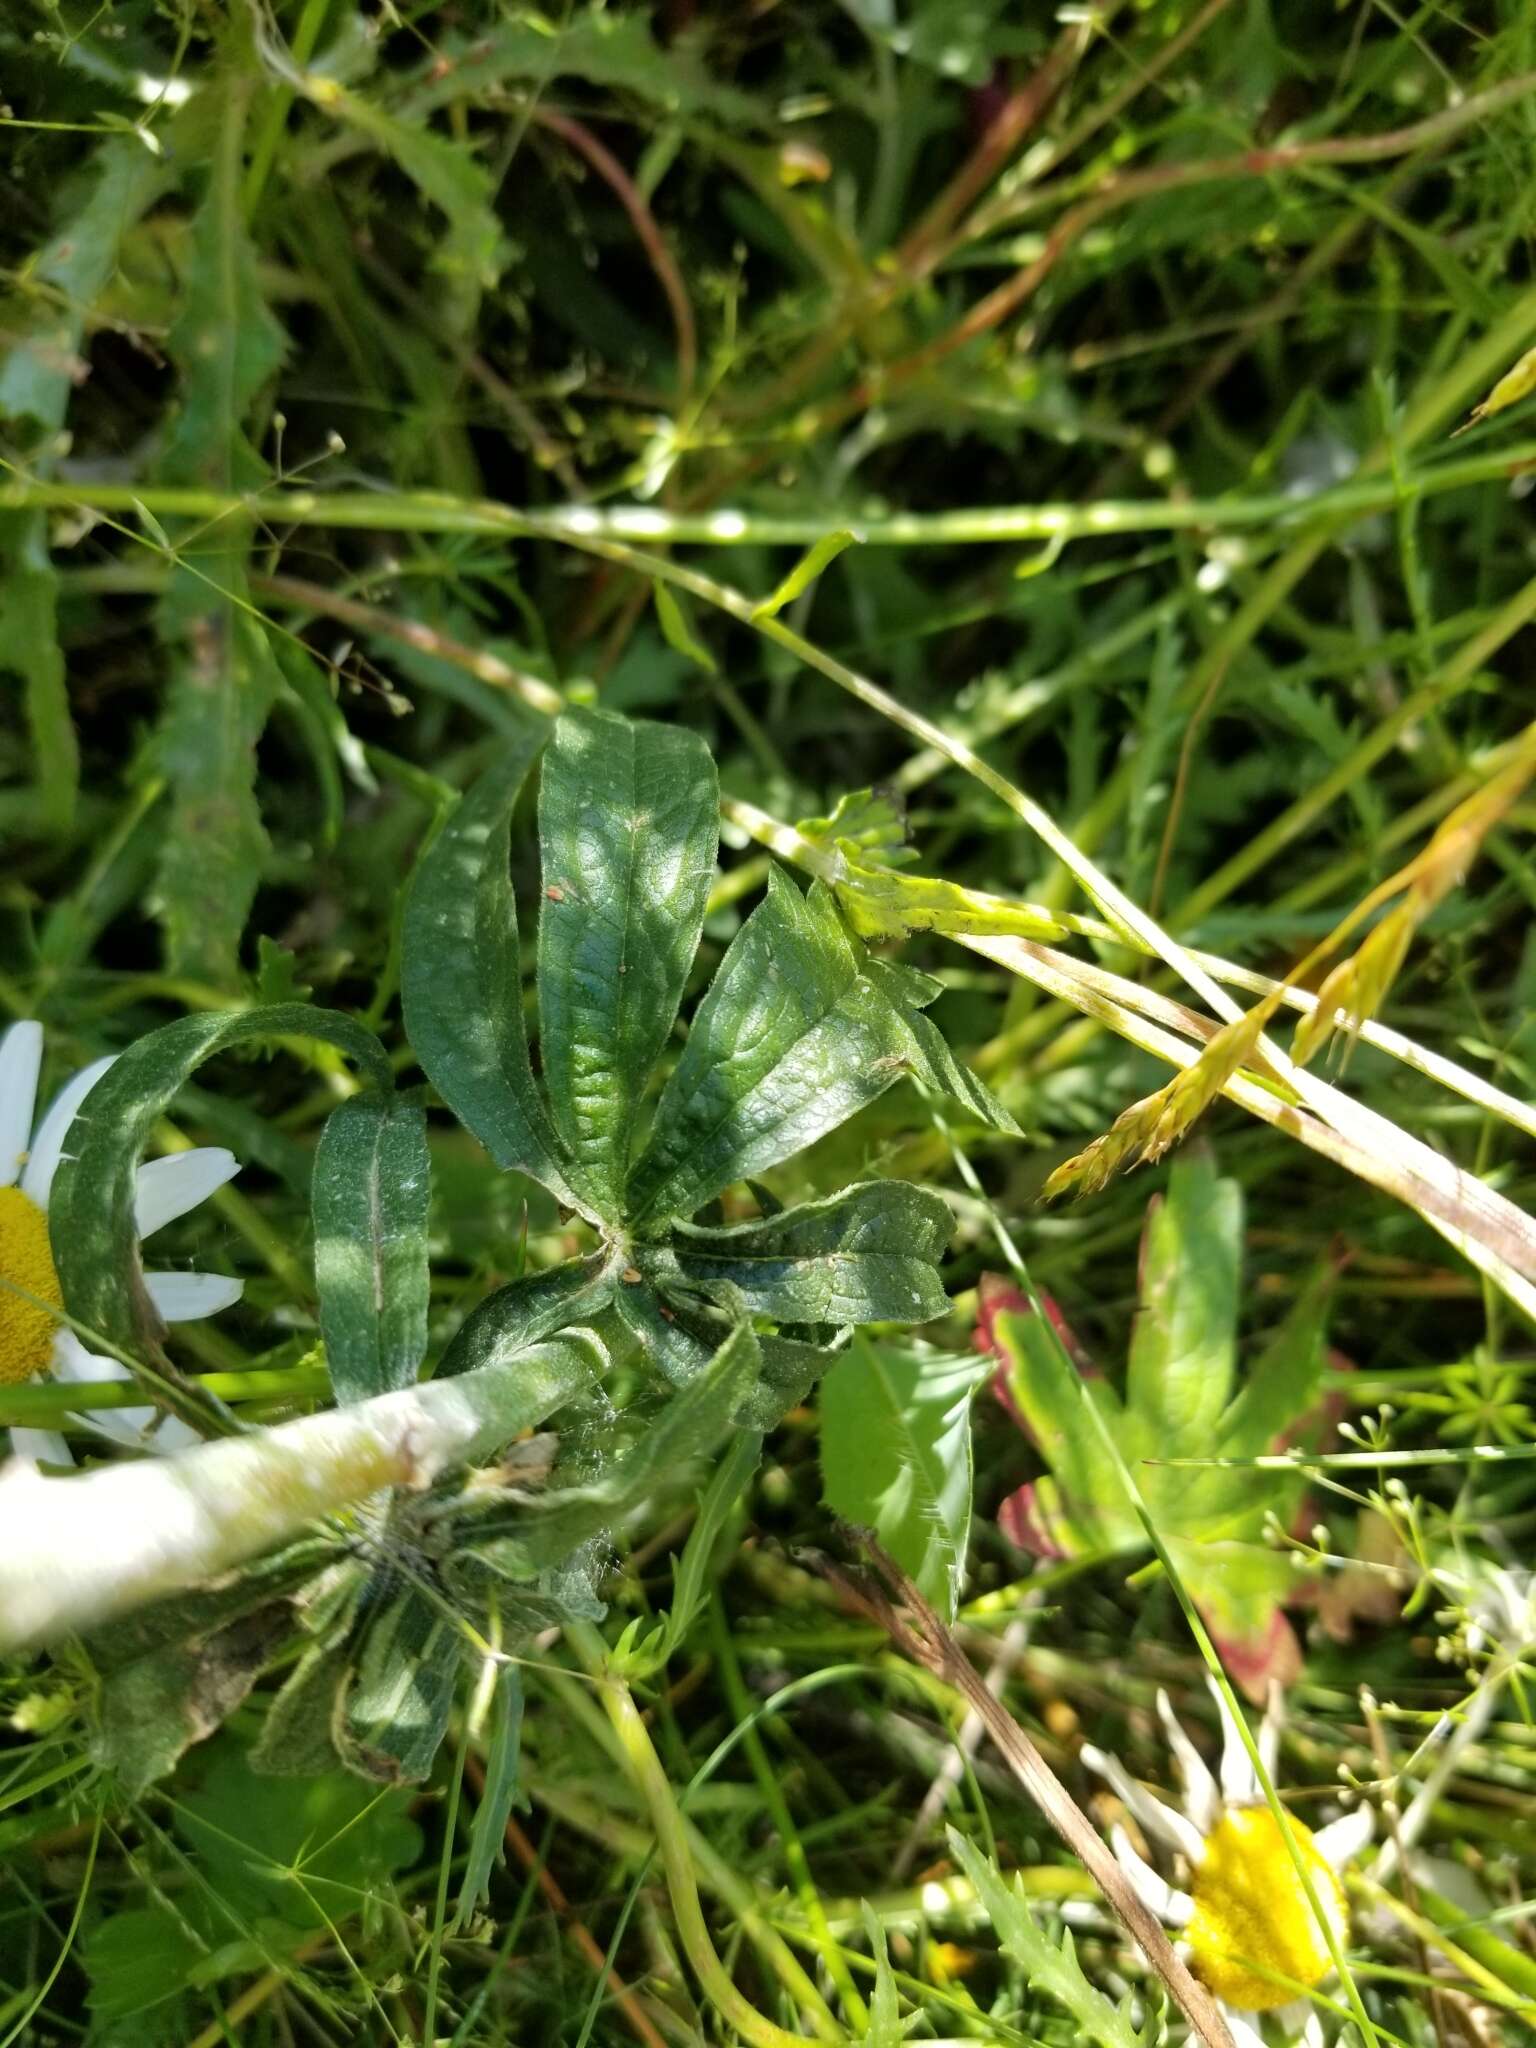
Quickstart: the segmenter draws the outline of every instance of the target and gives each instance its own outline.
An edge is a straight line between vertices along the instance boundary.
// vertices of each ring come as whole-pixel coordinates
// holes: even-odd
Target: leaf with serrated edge
[[[826,1375],[820,1391],[822,1494],[829,1508],[851,1524],[872,1528],[881,1544],[910,1575],[946,1621],[956,1613],[969,1535],[972,1489],[970,1406],[975,1389],[991,1369],[989,1361],[951,1355],[919,1345],[872,1339],[861,1333]]]
[[[903,1073],[911,1055],[911,1036],[903,1020],[861,971],[862,963],[820,884],[805,898],[776,867],[770,871],[767,897],[740,928],[696,1014],[686,1046],[662,1094],[648,1147],[634,1169],[629,1186],[629,1218],[655,1235],[663,1220],[691,1215],[722,1189],[799,1152],[884,1092]]]
[[[523,782],[548,732],[540,726],[509,747],[458,803],[419,866],[406,904],[402,964],[402,998],[406,1031],[421,1065],[450,1109],[481,1142],[499,1167],[516,1169],[541,1182],[560,1202],[596,1219],[595,1208],[576,1194],[553,1123],[533,1079],[524,1024],[515,901],[508,866],[509,819]]]
[[[831,1197],[785,1210],[778,1215],[720,1229],[680,1226],[671,1244],[657,1255],[671,1273],[735,1315],[765,1315],[782,1322],[848,1325],[874,1321],[918,1324],[944,1314],[949,1305],[936,1269],[954,1224],[946,1202],[936,1193],[899,1182],[858,1183]]]
[[[319,1316],[331,1384],[340,1403],[356,1401],[413,1384],[426,1346],[429,1285],[427,1242],[430,1172],[424,1112],[418,1106],[367,1093],[344,1102],[327,1121],[316,1150],[312,1195]]]
[[[1004,1951],[1020,1966],[1032,1988],[1043,1990],[1065,2008],[1076,2023],[1080,2038],[1095,2041],[1103,2048],[1141,2048],[1128,2015],[1087,1980],[1077,1960],[1069,1931],[1064,1929],[1059,1946],[1039,1928],[1021,1891],[1008,1883],[974,1845],[953,1828],[948,1831],[950,1849],[971,1882]]]
[[[718,781],[704,742],[685,730],[579,709],[560,717],[542,762],[539,816],[543,882],[538,944],[541,1063],[555,1122],[604,1216],[619,1219],[637,1109],[673,1024],[699,941],[718,843]]]

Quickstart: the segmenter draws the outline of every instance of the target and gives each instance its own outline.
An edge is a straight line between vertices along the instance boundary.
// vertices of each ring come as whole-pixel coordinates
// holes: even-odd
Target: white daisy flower
[[[1273,2012],[1288,2036],[1318,2044],[1323,2037],[1317,2013],[1289,1987],[1322,1984],[1334,1967],[1328,1940],[1313,1911],[1275,1815],[1265,1802],[1257,1773],[1222,1693],[1212,1683],[1224,1736],[1218,1782],[1174,1714],[1165,1692],[1158,1693],[1157,1708],[1184,1787],[1181,1807],[1172,1806],[1133,1779],[1118,1760],[1086,1744],[1082,1760],[1110,1785],[1144,1832],[1182,1860],[1188,1891],[1169,1883],[1143,1859],[1120,1823],[1111,1828],[1111,1843],[1125,1875],[1147,1908],[1183,1936],[1179,1944],[1194,1973],[1216,1997],[1240,2048],[1262,2048],[1262,2035],[1247,2014]],[[1339,1872],[1371,1840],[1372,1814],[1362,1807],[1313,1832],[1293,1816],[1287,1822],[1314,1893],[1337,1942],[1347,1941],[1349,1917]],[[1280,1693],[1275,1687],[1256,1742],[1271,1782],[1275,1773],[1281,1724]]]
[[[52,1186],[72,1121],[91,1089],[113,1062],[110,1057],[96,1061],[66,1083],[34,1130],[36,1094],[43,1049],[42,1027],[34,1021],[13,1024],[0,1039],[0,1385],[16,1385],[48,1372],[69,1383],[132,1378],[120,1361],[92,1353],[40,1303],[63,1306],[51,1251],[47,1215]],[[205,1146],[144,1164],[137,1171],[135,1216],[139,1235],[144,1238],[195,1207],[240,1170],[232,1152]],[[242,1282],[221,1275],[191,1272],[145,1272],[148,1295],[166,1322],[200,1320],[231,1305],[242,1294]],[[98,1434],[136,1447],[170,1450],[201,1440],[183,1421],[148,1407],[87,1411],[78,1419]],[[57,1432],[16,1427],[10,1431],[14,1454],[27,1462],[72,1463],[63,1438]]]

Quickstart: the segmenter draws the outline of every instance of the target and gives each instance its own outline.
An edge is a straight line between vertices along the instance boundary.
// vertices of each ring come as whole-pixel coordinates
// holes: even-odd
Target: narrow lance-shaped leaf
[[[240,941],[268,847],[256,795],[256,746],[282,681],[263,627],[249,605],[246,576],[249,524],[228,517],[189,541],[161,609],[161,625],[173,647],[172,681],[159,740],[160,760],[170,786],[171,814],[159,864],[160,906],[172,968],[228,987],[238,981]],[[182,407],[163,460],[167,481],[208,486],[228,496],[260,485],[267,474],[244,430],[252,402],[282,360],[285,336],[266,305],[242,211],[243,139],[252,82],[231,69],[224,75],[207,190],[194,222],[184,307],[170,337],[170,350],[183,374]]]
[[[595,1218],[596,1210],[575,1191],[553,1123],[533,1078],[524,1024],[515,899],[508,867],[510,817],[522,784],[548,732],[541,723],[504,752],[454,808],[417,870],[405,911],[402,965],[402,997],[406,1031],[424,1070],[443,1099],[501,1167],[516,1169],[537,1180],[563,1203]]]
[[[485,1779],[477,1801],[462,1882],[450,1931],[457,1931],[480,1904],[488,1900],[492,1869],[504,1854],[505,1832],[517,1794],[524,1693],[521,1670],[510,1662],[497,1669],[491,1688],[485,1736]]]
[[[544,889],[539,926],[540,1057],[556,1124],[597,1204],[609,1219],[620,1217],[636,1111],[674,1020],[699,940],[718,841],[718,781],[704,742],[688,731],[582,709],[560,717],[542,763],[539,819]]]
[[[649,1144],[630,1177],[629,1218],[655,1235],[662,1220],[692,1214],[731,1182],[757,1174],[808,1146],[892,1086],[911,1061],[912,1035],[889,1001],[861,972],[861,963],[825,890],[817,884],[806,899],[777,868],[771,870],[767,897],[740,929],[695,1017],[684,1052],[663,1092]]]
[[[877,1341],[860,1334],[827,1375],[820,1391],[823,1494],[827,1505],[847,1522],[869,1527],[947,1621],[956,1612],[969,1536],[972,1492],[970,1405],[974,1390],[990,1369],[988,1363],[919,1346]]]
[[[429,1285],[427,1242],[430,1172],[424,1113],[419,1107],[378,1094],[364,1094],[343,1103],[327,1121],[316,1150],[312,1200],[320,1323],[332,1386],[339,1402],[351,1402],[413,1384],[426,1346]]]
[[[938,1194],[897,1181],[857,1184],[830,1198],[785,1210],[771,1217],[717,1230],[682,1226],[668,1247],[651,1261],[659,1273],[698,1289],[735,1316],[766,1315],[782,1322],[847,1325],[875,1321],[920,1324],[947,1312],[948,1303],[936,1267],[954,1226],[948,1206]]]
[[[158,1353],[159,1321],[141,1285],[134,1214],[135,1169],[152,1127],[194,1071],[216,1052],[250,1040],[308,1036],[336,1046],[381,1090],[394,1086],[388,1058],[375,1035],[339,1012],[294,1004],[183,1018],[146,1035],[121,1054],[94,1087],[73,1122],[50,1200],[49,1218],[54,1260],[67,1306],[87,1327],[128,1351]]]
[[[454,1336],[437,1368],[437,1378],[450,1377],[502,1363],[563,1329],[591,1322],[604,1312],[612,1298],[616,1282],[612,1265],[600,1255],[582,1260],[574,1260],[507,1284],[478,1305]]]

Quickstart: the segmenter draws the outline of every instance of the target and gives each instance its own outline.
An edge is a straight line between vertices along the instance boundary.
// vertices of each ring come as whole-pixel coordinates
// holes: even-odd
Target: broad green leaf
[[[516,1664],[504,1664],[497,1670],[491,1690],[485,1739],[485,1773],[470,1834],[470,1842],[451,1931],[457,1931],[481,1903],[488,1902],[492,1869],[503,1857],[506,1825],[517,1797],[524,1693],[521,1670]]]
[[[336,1733],[341,1754],[350,1767],[382,1783],[426,1780],[447,1727],[462,1653],[462,1636],[452,1615],[414,1586],[407,1586],[383,1607],[371,1613],[364,1626],[351,1685],[346,1693]]]
[[[601,1255],[583,1260],[573,1260],[513,1282],[492,1294],[471,1313],[450,1343],[438,1367],[437,1377],[446,1377],[509,1361],[562,1329],[599,1318],[612,1300],[616,1280],[611,1265]]]
[[[90,1984],[86,2002],[98,2023],[138,2016],[188,1987],[205,1955],[204,1947],[167,1911],[154,1907],[114,1911],[91,1930],[83,1945],[82,1959]]]
[[[429,1282],[427,1243],[430,1173],[424,1113],[419,1107],[370,1092],[345,1101],[328,1119],[316,1150],[312,1196],[319,1315],[330,1379],[338,1401],[344,1404],[413,1385],[426,1347]]]
[[[942,1196],[898,1181],[856,1184],[831,1197],[782,1211],[776,1216],[716,1230],[682,1226],[670,1245],[654,1257],[659,1265],[736,1316],[766,1315],[782,1322],[844,1325],[875,1321],[917,1324],[944,1314],[949,1306],[936,1268],[953,1229],[953,1218]]]
[[[761,1357],[757,1340],[747,1324],[737,1324],[703,1372],[670,1399],[635,1447],[587,1482],[553,1491],[512,1511],[514,1531],[480,1546],[482,1556],[507,1578],[531,1577],[569,1555],[582,1543],[651,1497],[693,1461],[716,1449],[758,1375]]]
[[[950,1355],[921,1345],[874,1339],[860,1333],[823,1379],[820,1396],[823,1496],[828,1507],[850,1524],[869,1527],[947,1621],[956,1613],[969,1536],[972,1490],[970,1407],[975,1389],[992,1369],[988,1361]]]
[[[1322,1264],[1244,1377],[1238,1391],[1221,1417],[1218,1433],[1220,1455],[1239,1459],[1268,1454],[1318,1400],[1326,1351],[1327,1325],[1336,1268],[1330,1263]]]
[[[512,808],[548,730],[539,726],[506,750],[455,807],[418,869],[405,906],[402,995],[406,1032],[419,1061],[443,1100],[501,1166],[527,1173],[565,1204],[595,1218],[597,1211],[574,1192],[553,1123],[533,1079],[523,1018],[516,906],[509,871],[509,830]]]
[[[751,615],[753,622],[773,617],[807,589],[842,552],[860,539],[854,529],[842,528],[826,533],[808,549],[770,596],[753,607]]]
[[[160,612],[161,628],[173,648],[171,680],[157,749],[170,789],[171,809],[159,866],[159,906],[172,970],[232,988],[239,979],[239,945],[268,847],[256,795],[256,746],[282,681],[263,626],[249,605],[246,571],[249,524],[225,517],[206,533],[174,542],[178,567]],[[241,206],[245,117],[253,82],[231,69],[224,74],[207,189],[194,221],[182,309],[168,343],[182,377],[181,407],[163,459],[165,480],[234,494],[264,483],[267,469],[246,437],[246,421],[254,400],[282,360],[286,339],[265,302]]]
[[[137,1799],[158,1779],[168,1774],[189,1747],[211,1735],[248,1694],[291,1626],[285,1604],[272,1604],[202,1639],[182,1642],[136,1659],[106,1679],[99,1695],[97,1725],[91,1741],[92,1761],[112,1774],[124,1798]]]
[[[559,718],[542,762],[539,819],[544,889],[540,909],[538,952],[541,1064],[557,1127],[604,1216],[619,1220],[638,1104],[669,1036],[697,948],[718,842],[718,780],[704,742],[686,730],[580,709]]]
[[[412,1866],[421,1852],[421,1833],[408,1817],[409,1793],[371,1786],[345,1770],[308,1778],[261,1777],[252,1771],[240,1744],[225,1736],[193,1760],[200,1768],[199,1780],[181,1792],[171,1811],[175,1832],[196,1857],[202,1872],[237,1916],[253,1920],[278,1918],[297,1928],[332,1928],[354,1917],[363,1898],[394,1872]]]
[[[374,1035],[342,1013],[298,1004],[182,1018],[146,1035],[121,1054],[94,1087],[74,1121],[51,1195],[48,1213],[53,1254],[66,1305],[87,1327],[135,1356],[159,1353],[159,1321],[142,1287],[134,1218],[134,1184],[138,1159],[152,1129],[191,1074],[210,1056],[235,1044],[292,1037],[318,1039],[337,1047],[380,1089],[391,1089],[393,1078],[388,1057]]]
[[[807,898],[776,867],[770,871],[767,897],[740,928],[695,1016],[686,1046],[662,1094],[650,1140],[631,1177],[628,1208],[631,1224],[645,1223],[652,1235],[666,1219],[691,1215],[729,1184],[760,1172],[803,1149],[884,1092],[899,1077],[911,1055],[911,1034],[888,1000],[871,984],[826,892],[817,885]]]
[[[1146,1227],[1139,1306],[1131,1340],[1125,1404],[1151,1445],[1165,1451],[1177,1446],[1208,1447],[1232,1391],[1241,1276],[1243,1205],[1239,1184],[1219,1177],[1210,1153],[1191,1149],[1174,1160],[1165,1199],[1152,1211]]]
[[[1021,1968],[1031,1987],[1046,1993],[1065,2009],[1076,2025],[1076,2039],[1096,2041],[1103,2048],[1146,2048],[1126,2009],[1114,2004],[1085,1977],[1077,1959],[1070,1931],[1064,1927],[1059,1945],[1038,1928],[1025,1895],[1016,1882],[1010,1885],[975,1845],[953,1828],[948,1830],[949,1849],[970,1880],[1005,1953]]]
[[[82,1641],[94,1671],[109,1678],[140,1658],[156,1655],[183,1642],[205,1638],[297,1590],[338,1560],[343,1550],[339,1537],[304,1537],[243,1566],[240,1572],[197,1590],[155,1602],[88,1633]]]

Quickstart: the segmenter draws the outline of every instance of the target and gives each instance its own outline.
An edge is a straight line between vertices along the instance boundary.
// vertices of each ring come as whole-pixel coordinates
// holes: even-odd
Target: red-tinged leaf
[[[1304,1665],[1300,1642],[1289,1621],[1277,1605],[1261,1632],[1251,1637],[1235,1637],[1221,1634],[1212,1615],[1202,1608],[1214,1644],[1230,1679],[1253,1704],[1263,1706],[1267,1701],[1272,1683],[1286,1687],[1298,1678]]]
[[[1036,1558],[1051,1561],[1063,1560],[1074,1553],[1068,1546],[1066,1532],[1046,1501],[1042,1499],[1040,1482],[1028,1482],[1006,1497],[997,1511],[997,1524],[1002,1533],[1019,1549]]]

